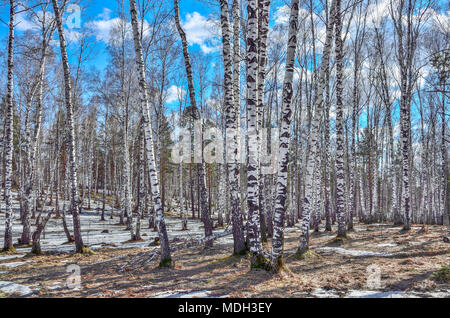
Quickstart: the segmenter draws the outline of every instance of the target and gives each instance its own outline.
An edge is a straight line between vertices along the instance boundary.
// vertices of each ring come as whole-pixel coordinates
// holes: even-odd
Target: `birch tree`
[[[181,25],[179,14],[179,0],[174,0],[175,19],[178,32],[179,32],[182,44],[186,73],[188,81],[188,87],[191,106],[192,116],[195,117],[195,113],[198,113],[194,84],[191,61],[189,53],[186,35]],[[202,220],[204,223],[205,236],[208,237],[212,235],[212,223],[210,219],[210,212],[208,207],[206,187],[205,172],[203,152],[203,133],[204,127],[203,120],[201,120],[201,139],[200,143],[201,149],[201,163],[197,163],[197,176],[199,181],[200,193],[200,205]],[[212,246],[212,241],[207,241],[205,246],[210,247]]]
[[[346,212],[345,205],[346,195],[344,159],[344,133],[343,102],[343,54],[342,28],[341,7],[341,0],[336,0],[335,15],[334,19],[335,25],[335,43],[336,65],[336,145],[337,149],[336,154],[336,211],[338,222],[338,237],[346,237]]]
[[[247,54],[246,58],[247,64],[247,98],[246,102],[247,106],[247,131],[248,145],[247,150],[248,154],[247,167],[247,203],[248,209],[247,236],[250,253],[252,254],[251,263],[251,267],[258,267],[262,256],[262,249],[260,237],[259,197],[259,152],[260,148],[258,144],[258,116],[259,112],[258,97],[258,9],[256,0],[249,0],[247,3],[248,23],[247,38]]]
[[[70,212],[73,218],[74,235],[76,250],[77,253],[82,253],[86,251],[81,234],[81,229],[79,216],[80,210],[79,206],[81,202],[77,189],[78,185],[77,178],[77,174],[78,168],[75,153],[75,133],[73,113],[72,94],[72,88],[70,70],[67,52],[67,48],[62,21],[61,11],[57,0],[52,0],[53,7],[59,36],[59,40],[64,76],[64,85],[66,112],[66,137],[69,161],[70,203]]]
[[[22,219],[23,229],[20,242],[25,245],[30,244],[31,238],[31,233],[30,218],[33,201],[32,193],[34,192],[33,186],[35,185],[36,156],[41,129],[43,101],[43,92],[46,62],[49,43],[54,30],[54,23],[50,19],[47,12],[49,1],[41,5],[41,14],[32,14],[41,23],[40,30],[42,38],[41,41],[39,64],[37,75],[37,81],[31,85],[30,91],[27,100],[27,106],[26,131],[26,142],[25,146],[26,152],[25,178],[24,193],[24,199]],[[34,95],[37,95],[35,115],[35,122],[33,134],[31,128],[29,115],[34,99]]]
[[[284,237],[284,217],[286,212],[288,167],[289,161],[289,150],[292,113],[293,79],[297,42],[299,7],[299,0],[292,0],[290,16],[286,60],[286,68],[283,86],[281,124],[279,135],[280,140],[279,143],[278,175],[277,180],[276,199],[274,215],[274,229],[272,245],[272,266],[275,271],[280,271],[283,265]]]
[[[240,49],[240,26],[241,22],[240,13],[240,0],[233,0],[232,8],[233,22],[233,104],[226,107],[226,139],[227,148],[226,152],[228,156],[227,165],[230,188],[230,208],[232,212],[232,219],[234,246],[234,254],[243,254],[246,250],[243,228],[243,219],[241,209],[240,182],[240,168],[239,164],[240,146],[240,139],[238,134],[240,129],[240,69],[241,62]],[[224,60],[226,55],[224,52]]]
[[[311,131],[308,140],[309,147],[310,147],[306,163],[306,169],[305,182],[304,186],[305,190],[304,198],[302,207],[303,211],[302,216],[303,217],[301,227],[300,243],[297,253],[301,255],[305,253],[309,250],[309,240],[310,218],[314,179],[314,167],[320,154],[318,151],[318,140],[320,129],[320,121],[323,110],[323,93],[326,85],[327,71],[329,71],[329,63],[332,41],[332,35],[334,24],[336,5],[337,0],[333,0],[330,8],[330,12],[327,26],[326,27],[326,38],[322,55],[322,62],[319,73],[317,91],[315,98],[314,105],[315,110],[311,126]]]
[[[143,123],[145,135],[145,140],[148,170],[150,175],[152,197],[153,199],[156,218],[156,224],[158,231],[161,249],[161,259],[160,266],[166,267],[170,267],[172,263],[168,238],[161,202],[158,177],[155,162],[154,148],[149,110],[149,105],[146,81],[141,39],[139,31],[139,26],[137,13],[136,0],[129,0],[130,7],[131,21],[133,32],[134,46],[135,44],[136,63],[138,74],[141,102],[141,111],[143,118]]]
[[[4,148],[4,182],[5,186],[4,190],[5,208],[5,230],[3,251],[14,251],[12,232],[13,220],[14,217],[12,207],[11,182],[12,175],[13,133],[13,109],[14,105],[13,98],[13,82],[14,60],[14,40],[15,36],[14,31],[15,25],[16,5],[14,0],[10,0],[10,16],[8,42],[7,81],[6,108],[5,121]]]

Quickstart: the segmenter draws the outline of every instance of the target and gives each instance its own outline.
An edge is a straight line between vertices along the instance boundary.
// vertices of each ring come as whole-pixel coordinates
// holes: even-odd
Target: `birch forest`
[[[449,157],[450,125],[450,3],[442,0],[178,0],[0,0],[0,125],[1,156],[0,175],[0,297],[170,297],[174,298],[343,297],[450,297]]]

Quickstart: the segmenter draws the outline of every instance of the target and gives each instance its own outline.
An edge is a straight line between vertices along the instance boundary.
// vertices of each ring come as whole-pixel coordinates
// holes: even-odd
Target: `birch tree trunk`
[[[147,92],[147,84],[145,78],[145,71],[141,40],[140,39],[136,4],[136,0],[130,0],[130,10],[136,58],[136,62],[138,74],[141,102],[141,112],[143,117],[143,121],[145,136],[145,140],[147,159],[147,163],[149,171],[151,186],[152,198],[154,202],[154,208],[156,216],[156,224],[158,231],[161,249],[161,259],[160,266],[165,267],[170,267],[172,263],[168,238],[165,222],[162,209],[159,187],[158,175],[155,163],[154,149],[149,108],[149,104]]]
[[[30,214],[30,208],[33,198],[31,195],[35,183],[36,165],[36,156],[41,128],[42,116],[42,111],[43,89],[45,72],[47,48],[48,44],[45,32],[43,35],[43,41],[41,51],[40,67],[38,83],[38,94],[36,114],[36,122],[32,139],[28,138],[27,144],[31,147],[27,149],[28,168],[27,179],[25,189],[25,206],[23,218],[23,230],[21,240],[21,244],[29,244],[31,239]]]
[[[343,100],[342,93],[343,95],[343,44],[342,37],[341,0],[336,0],[335,15],[335,43],[336,65],[336,148],[337,146],[336,155],[336,212],[338,224],[338,237],[346,237],[346,211],[345,206],[346,196],[344,157],[344,149],[345,145],[344,136]]]
[[[180,193],[179,194],[180,212],[180,216],[182,220],[182,230],[187,230],[187,220],[186,215],[187,211],[188,210],[184,211],[185,205],[184,189],[183,182],[183,162],[180,162],[179,167],[179,189]],[[182,116],[181,118],[182,110],[182,103],[180,100],[180,116],[179,123],[181,128],[182,122]],[[185,143],[184,139],[182,142]],[[183,138],[185,137],[180,137]]]
[[[258,145],[258,83],[258,13],[257,0],[249,0],[247,3],[248,21],[247,44],[247,132],[248,142],[247,181],[247,203],[248,207],[247,236],[250,253],[252,254],[251,263],[251,267],[257,267],[260,262],[262,254],[262,248],[260,238],[259,196],[259,152],[260,148]]]
[[[14,38],[15,16],[15,0],[10,0],[10,18],[8,44],[8,58],[7,65],[8,69],[7,80],[6,110],[5,123],[4,148],[4,158],[5,188],[4,192],[5,204],[5,225],[4,244],[3,251],[14,251],[12,232],[13,222],[14,217],[12,207],[11,196],[12,174],[12,163],[13,141],[13,80],[14,58]]]
[[[293,80],[295,60],[295,56],[297,44],[298,21],[299,9],[299,0],[292,0],[290,16],[286,60],[286,68],[283,86],[281,124],[279,135],[279,148],[278,171],[276,197],[274,216],[274,228],[272,246],[272,267],[275,272],[279,272],[283,266],[284,236],[284,220],[287,206],[286,202],[287,198],[287,184],[289,157],[289,152],[290,136],[292,113]]]
[[[223,49],[224,71],[224,109],[227,113],[234,108],[234,98],[239,101],[240,95],[235,96],[234,93],[235,93],[233,85],[233,63],[231,51],[231,45],[229,21],[228,0],[220,0],[221,18],[221,25]],[[219,209],[223,208],[225,204],[225,173],[220,165],[219,196]],[[233,144],[231,149],[227,149],[227,140],[225,140],[225,147],[224,151],[226,155],[229,150],[231,154],[234,154]],[[228,170],[230,182],[234,182],[233,177],[233,171]],[[224,224],[220,216],[219,225]],[[225,128],[232,128],[227,126],[227,118],[226,121]],[[236,241],[235,243],[235,252],[241,252],[236,250]],[[224,138],[228,137],[227,130]],[[219,215],[222,216],[222,211],[219,211]],[[236,193],[232,193],[233,197],[235,197]],[[225,155],[225,165],[227,159]],[[233,229],[233,235],[235,232],[234,227]],[[227,168],[231,167],[227,164]],[[231,198],[232,202],[235,198]],[[239,234],[238,230],[235,234]],[[235,207],[232,207],[233,212]],[[238,37],[237,41],[239,41]]]
[[[441,191],[440,202],[441,206],[440,213],[443,220],[443,225],[449,226],[450,221],[449,219],[449,215],[447,199],[448,185],[448,154],[446,145],[449,143],[446,139],[447,134],[446,129],[446,94],[444,93],[442,94],[441,111],[440,110],[442,122],[441,120],[440,152],[441,160]],[[442,75],[440,81],[442,89],[442,92],[446,92],[446,78]]]
[[[144,161],[145,157],[144,150],[145,145],[144,138],[143,121],[141,118],[141,121],[138,134],[139,134],[138,142],[139,154],[139,158],[138,165],[139,163],[138,182],[137,196],[138,198],[137,207],[136,226],[134,238],[131,239],[138,240],[142,240],[140,232],[141,228],[141,220],[143,216],[144,212],[145,190],[145,165]]]
[[[393,22],[396,38],[397,52],[396,56],[400,71],[400,89],[401,93],[400,104],[400,133],[402,164],[402,202],[401,209],[404,220],[404,230],[410,230],[411,198],[410,180],[411,176],[410,169],[412,168],[411,145],[411,104],[413,88],[417,79],[416,72],[413,68],[413,63],[420,27],[421,19],[416,19],[416,11],[422,9],[427,11],[428,5],[423,8],[418,8],[418,4],[410,0],[401,0],[397,4],[390,3],[390,12]],[[421,15],[425,11],[420,11]]]
[[[329,18],[326,30],[326,41],[323,49],[322,60],[318,80],[317,92],[314,103],[315,111],[311,127],[311,131],[308,139],[309,151],[306,162],[305,185],[304,184],[305,194],[304,201],[302,207],[302,214],[303,218],[301,227],[302,231],[299,244],[298,253],[299,255],[303,254],[309,250],[309,240],[310,218],[313,189],[314,179],[313,181],[314,172],[314,168],[317,158],[320,154],[318,150],[318,140],[320,129],[321,116],[323,111],[323,93],[326,85],[327,71],[329,68],[329,63],[332,41],[332,35],[334,23],[336,2],[338,0],[333,0],[331,6]]]
[[[131,202],[130,195],[131,197],[131,182],[129,154],[128,145],[128,114],[124,114],[122,120],[124,121],[123,126],[122,146],[123,150],[123,178],[122,183],[123,191],[123,195],[121,211],[121,222],[123,222],[123,216],[127,216],[127,230],[129,230],[131,235],[131,239],[133,240],[135,235],[134,231],[134,227],[132,219]]]
[[[330,149],[330,104],[330,94],[329,75],[330,71],[329,69],[329,65],[327,65],[326,76],[326,92],[325,107],[324,130],[325,128],[324,137],[325,149],[323,158],[325,170],[324,173],[324,177],[325,205],[325,231],[332,232],[331,211],[331,181],[330,172],[331,168]],[[328,12],[327,13],[327,22],[330,18]]]
[[[258,89],[257,93],[258,95],[257,99],[258,107],[258,131],[260,131],[264,124],[265,82],[267,58],[267,42],[269,27],[268,28],[269,20],[270,0],[258,0],[258,64],[259,62],[258,71]],[[264,192],[265,178],[262,172],[261,165],[261,161],[260,159],[259,168],[259,186],[258,184],[260,226],[261,240],[263,242],[267,242],[267,224],[266,217]],[[262,142],[259,138],[261,138],[261,134],[258,134],[258,146],[261,149],[257,152],[261,153]]]
[[[189,93],[193,118],[198,114],[193,77],[192,69],[187,40],[186,35],[181,25],[179,15],[179,0],[174,0],[175,19],[178,32],[179,32],[182,43],[184,59],[188,83]],[[210,217],[210,213],[207,200],[205,173],[203,150],[203,138],[204,124],[202,119],[201,124],[201,136],[200,141],[202,150],[201,151],[201,163],[197,164],[197,170],[200,192],[200,207],[202,218],[204,224],[205,236],[208,237],[212,235],[212,223]],[[206,247],[211,247],[214,241],[206,241]]]
[[[240,180],[240,168],[239,164],[240,144],[239,130],[240,126],[240,64],[241,60],[240,51],[240,13],[239,0],[233,0],[232,12],[233,14],[233,89],[232,93],[234,98],[233,104],[226,104],[226,138],[227,148],[226,152],[228,157],[226,162],[228,171],[230,198],[231,219],[233,228],[234,254],[243,254],[246,250],[243,228],[243,219],[241,211]],[[231,59],[231,51],[225,55],[226,40],[224,43],[224,58]],[[227,30],[225,27],[224,31],[226,34]],[[228,14],[224,15],[228,18]],[[223,63],[226,65],[229,63]]]
[[[69,155],[69,167],[70,173],[69,177],[70,187],[70,212],[73,217],[74,235],[76,250],[77,253],[83,253],[83,242],[81,234],[81,230],[79,216],[79,205],[81,202],[77,188],[78,184],[77,179],[77,171],[78,169],[75,154],[75,142],[74,138],[75,134],[73,114],[72,95],[72,90],[70,70],[67,52],[66,42],[64,32],[60,11],[57,0],[52,0],[59,36],[62,61],[64,73],[65,93],[66,114],[67,138],[67,147]]]
[[[358,113],[359,101],[358,79],[359,71],[359,55],[358,44],[360,43],[355,43],[354,54],[353,84],[352,101],[352,118],[351,141],[351,156],[350,187],[350,199],[351,201],[349,211],[349,216],[348,229],[349,231],[353,230],[353,219],[356,213],[356,188],[357,184],[356,179],[357,179],[356,168],[357,164],[356,151],[356,133],[357,135],[356,118]],[[357,42],[358,38],[354,41]]]

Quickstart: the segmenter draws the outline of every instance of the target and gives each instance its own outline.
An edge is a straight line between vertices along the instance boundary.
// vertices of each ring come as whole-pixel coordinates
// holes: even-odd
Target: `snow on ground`
[[[415,298],[432,297],[439,298],[448,297],[450,290],[443,292],[425,292],[391,291],[373,291],[355,290],[351,290],[349,294],[344,297],[347,298]]]
[[[175,290],[173,291],[167,291],[156,293],[151,296],[153,298],[221,298],[219,297],[210,295],[211,292],[206,290],[194,291]]]
[[[47,286],[47,289],[52,290],[56,290],[60,288],[62,288],[62,286],[63,286],[61,282],[55,282],[51,285],[53,286]]]
[[[106,221],[100,221],[100,211],[92,210],[87,211],[83,209],[80,219],[84,244],[92,248],[93,250],[105,248],[147,248],[152,240],[157,237],[157,233],[152,229],[148,229],[148,218],[141,220],[141,235],[144,241],[136,242],[128,242],[130,239],[130,232],[126,230],[124,225],[118,225],[119,220],[117,208],[114,211],[114,219],[110,219],[111,206],[106,206]],[[51,218],[48,223],[41,237],[41,246],[43,251],[70,253],[74,251],[74,244],[66,244],[67,239],[63,229],[62,219]],[[179,218],[175,218],[165,217],[169,240],[189,240],[204,237],[204,231],[200,220],[188,220],[188,231],[181,231],[181,222]],[[13,204],[14,213],[13,232],[14,243],[16,243],[22,232],[22,225],[18,219],[19,213],[19,203],[14,199]],[[66,218],[69,230],[72,232],[73,226],[73,221],[71,216],[67,214]],[[22,254],[31,252],[31,247],[19,248],[16,250]],[[3,246],[4,230],[3,225],[0,229],[0,246]],[[4,224],[5,218],[4,214],[0,213],[0,224]],[[226,242],[232,242],[232,239],[226,237],[221,239]],[[22,255],[6,256],[12,258],[20,258],[24,255]],[[0,211],[4,208],[4,202],[0,202]],[[94,210],[98,205],[92,202],[91,206]],[[0,263],[8,258],[1,256]],[[34,230],[34,220],[32,220],[32,230]],[[12,196],[16,199],[16,193]]]
[[[390,256],[394,255],[392,253],[376,252],[360,250],[351,250],[338,247],[322,247],[318,248],[315,248],[315,250],[322,251],[332,251],[345,255],[353,256],[358,257],[379,256]]]
[[[4,263],[0,263],[0,267],[13,268],[15,268],[23,265],[27,263],[28,262],[24,261],[22,262],[18,262]]]
[[[341,298],[339,297],[348,298],[417,298],[430,297],[441,298],[448,297],[450,290],[443,292],[425,292],[391,291],[362,290],[351,290],[343,292],[342,291],[322,289],[323,288],[318,288],[309,293],[307,292],[296,292],[292,295],[301,295],[309,297],[322,298]]]
[[[23,297],[32,296],[30,295],[34,294],[37,290],[30,289],[30,287],[18,284],[11,282],[4,281],[0,281],[0,292],[11,295],[19,295]]]
[[[403,291],[391,291],[385,292],[375,291],[353,290],[344,298],[418,298],[420,297],[412,293],[408,293]]]
[[[25,256],[25,254],[18,254],[14,255],[0,255],[0,261],[8,260],[17,258],[21,258]]]
[[[398,245],[394,243],[386,243],[384,244],[378,244],[375,246],[380,247],[397,247]]]

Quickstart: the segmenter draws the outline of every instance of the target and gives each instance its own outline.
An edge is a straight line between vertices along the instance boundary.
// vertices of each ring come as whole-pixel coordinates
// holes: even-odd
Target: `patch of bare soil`
[[[215,242],[214,247],[206,250],[202,247],[195,247],[177,251],[172,256],[175,261],[174,269],[160,269],[156,259],[147,265],[132,271],[118,270],[135,255],[155,248],[141,249],[100,249],[93,255],[45,254],[41,256],[28,256],[21,259],[25,264],[5,271],[0,263],[0,280],[29,286],[38,291],[31,297],[152,297],[163,295],[196,294],[213,297],[314,297],[314,290],[330,290],[342,298],[354,290],[400,291],[420,293],[424,298],[439,292],[450,298],[450,282],[444,271],[450,264],[450,244],[443,241],[442,236],[449,231],[446,227],[430,226],[424,231],[417,225],[408,233],[401,233],[400,228],[387,225],[358,225],[338,247],[332,244],[335,233],[314,233],[311,238],[311,252],[301,258],[296,257],[295,252],[298,245],[299,230],[287,231],[285,251],[286,265],[283,273],[275,275],[262,270],[250,270],[248,256],[232,256],[232,244],[228,239]],[[81,267],[81,288],[77,290],[69,289],[66,284],[73,274],[66,271],[71,263]],[[368,285],[374,265],[380,278],[376,286]],[[264,246],[269,252],[270,242]],[[445,273],[437,275],[439,271]]]

